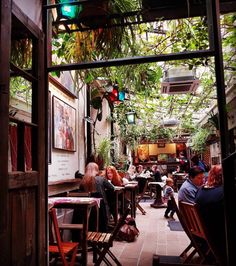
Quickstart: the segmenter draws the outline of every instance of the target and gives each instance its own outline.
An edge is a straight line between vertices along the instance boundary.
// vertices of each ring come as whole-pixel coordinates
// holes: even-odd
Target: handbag
[[[116,240],[121,241],[134,242],[136,238],[139,234],[139,231],[136,225],[134,218],[130,217],[128,217],[125,221],[124,225],[121,227],[117,235]]]

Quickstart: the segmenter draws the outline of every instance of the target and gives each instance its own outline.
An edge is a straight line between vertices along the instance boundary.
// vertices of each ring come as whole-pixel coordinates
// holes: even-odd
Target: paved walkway
[[[123,242],[114,242],[114,246],[112,248],[113,253],[117,256],[122,265],[127,266],[151,266],[153,254],[166,255],[174,255],[178,256],[187,246],[189,243],[189,239],[183,231],[171,231],[168,225],[168,221],[164,217],[164,213],[165,209],[155,209],[150,207],[150,200],[145,201],[140,204],[144,207],[146,211],[146,215],[142,215],[140,211],[137,209],[136,223],[139,230],[140,230],[140,234],[136,241],[131,243]],[[92,265],[92,252],[89,252],[89,262],[88,266]],[[174,218],[177,218],[176,213]]]

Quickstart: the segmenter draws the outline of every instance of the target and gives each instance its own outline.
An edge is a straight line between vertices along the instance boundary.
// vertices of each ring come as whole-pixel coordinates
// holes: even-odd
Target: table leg
[[[85,218],[83,223],[84,227],[83,225],[82,236],[82,241],[81,245],[82,249],[82,264],[83,266],[87,266],[87,254],[88,250],[87,243],[88,227],[89,213],[88,207],[86,207],[84,211],[85,211],[85,216],[84,216]]]
[[[161,194],[162,189],[161,186],[157,185],[156,186],[156,196],[154,202],[151,204],[150,205],[151,207],[156,208],[165,208],[167,207],[165,203],[164,205]]]

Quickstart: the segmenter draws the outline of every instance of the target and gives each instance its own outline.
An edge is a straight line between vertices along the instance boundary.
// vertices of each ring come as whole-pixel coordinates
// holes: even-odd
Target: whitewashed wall
[[[30,18],[41,30],[42,28],[42,0],[13,0],[14,3]]]
[[[56,149],[52,147],[51,164],[49,164],[48,171],[49,181],[58,181],[64,179],[69,179],[74,178],[74,173],[79,170],[84,173],[85,160],[84,121],[84,115],[85,97],[83,92],[80,92],[79,99],[75,99],[68,96],[59,89],[50,83],[49,89],[50,89],[52,98],[55,94],[55,96],[65,102],[69,105],[76,109],[76,152],[70,152],[63,150]],[[53,125],[53,116],[52,118],[52,127]]]

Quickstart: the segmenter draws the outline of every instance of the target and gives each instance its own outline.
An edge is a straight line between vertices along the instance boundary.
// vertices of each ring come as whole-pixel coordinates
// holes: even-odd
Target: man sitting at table
[[[183,183],[178,192],[178,200],[181,201],[192,203],[194,203],[195,198],[197,193],[199,189],[203,184],[204,177],[204,173],[202,169],[200,167],[196,166],[193,167],[189,169],[189,175],[186,181]]]

